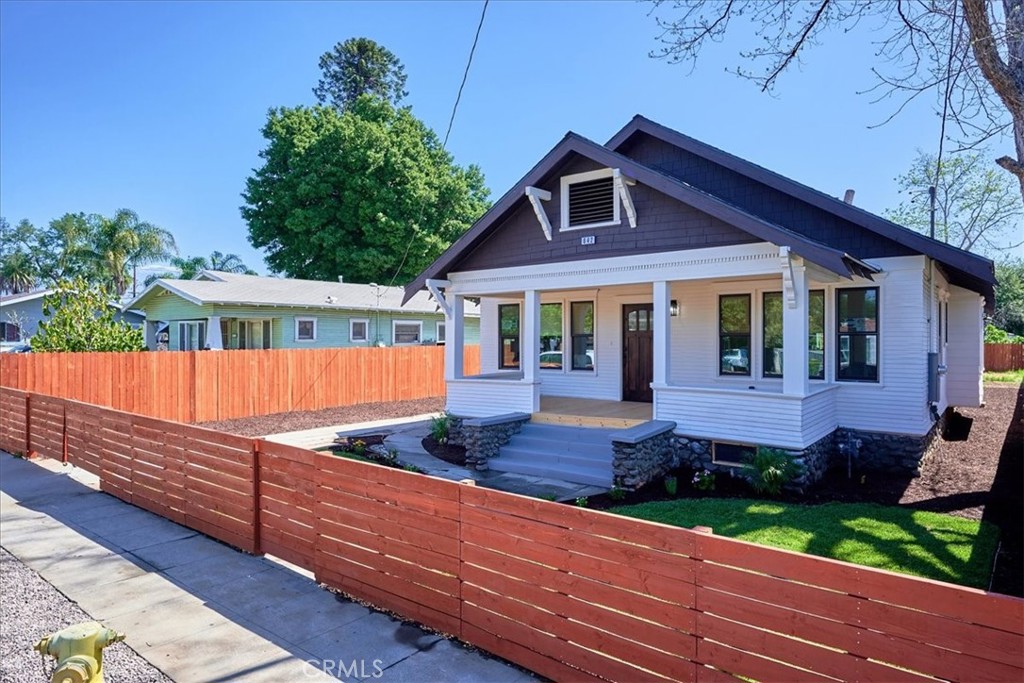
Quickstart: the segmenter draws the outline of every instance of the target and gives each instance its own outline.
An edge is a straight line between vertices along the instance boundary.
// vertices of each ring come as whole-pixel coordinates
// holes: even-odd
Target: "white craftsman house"
[[[983,311],[994,295],[992,262],[946,245],[638,116],[604,146],[569,133],[473,227],[405,289],[407,298],[426,287],[443,303],[449,328],[446,350],[447,410],[465,420],[471,460],[479,466],[609,484],[639,485],[680,459],[697,467],[733,467],[758,446],[783,448],[800,460],[810,481],[820,476],[834,458],[851,458],[858,467],[913,471],[935,437],[948,407],[982,405]],[[462,374],[465,302],[480,302],[481,375]],[[551,423],[591,428],[569,433]]]

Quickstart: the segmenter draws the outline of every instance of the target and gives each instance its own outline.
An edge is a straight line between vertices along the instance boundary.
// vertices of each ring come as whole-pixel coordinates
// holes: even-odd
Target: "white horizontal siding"
[[[446,410],[454,415],[462,417],[486,417],[512,412],[534,413],[536,385],[513,380],[464,379],[447,382],[447,393]]]
[[[670,387],[657,390],[656,418],[676,422],[676,432],[683,435],[714,439],[788,448],[801,448],[805,446],[801,425],[801,399],[782,395],[751,391],[705,389],[697,388]]]
[[[949,339],[947,349],[947,365],[946,386],[949,405],[957,407],[978,407],[983,404],[984,334],[983,299],[977,293],[953,286],[949,302]]]
[[[801,408],[802,421],[801,430],[803,445],[808,446],[832,433],[838,426],[838,416],[836,408],[836,398],[840,387],[832,387],[820,389],[803,400]]]

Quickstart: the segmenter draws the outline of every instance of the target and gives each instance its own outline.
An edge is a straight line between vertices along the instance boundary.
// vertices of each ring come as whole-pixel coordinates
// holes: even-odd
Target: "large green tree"
[[[956,247],[978,253],[993,255],[1021,245],[1021,224],[1024,219],[1024,202],[1010,177],[989,164],[983,150],[946,156],[938,166],[935,155],[920,152],[908,171],[896,179],[901,192],[906,198],[897,208],[884,212],[887,218],[924,234],[929,234],[931,214],[928,187],[936,187],[935,237]]]
[[[43,314],[49,318],[39,323],[38,329],[31,341],[32,350],[36,352],[125,351],[140,351],[146,349],[142,331],[131,327],[126,321],[115,321],[112,292],[99,285],[91,284],[83,278],[58,283],[53,292],[43,298]]]
[[[90,260],[90,244],[100,220],[99,216],[89,216],[81,213],[68,213],[51,221],[46,229],[38,231],[32,250],[42,280],[48,285],[76,277],[88,275],[95,270]]]
[[[1006,260],[996,265],[996,275],[997,281],[995,303],[995,309],[992,322],[998,328],[1020,336],[1024,336],[1024,259],[1016,258]]]
[[[349,107],[363,94],[375,95],[396,106],[408,94],[405,90],[406,78],[404,67],[398,58],[390,51],[369,38],[357,37],[336,44],[332,50],[323,54],[319,61],[321,77],[313,92],[320,104],[334,107],[339,110]]]
[[[424,268],[471,225],[489,206],[483,176],[477,167],[462,168],[455,164],[434,133],[406,109],[396,109],[381,99],[365,94],[342,112],[325,106],[272,109],[262,133],[268,144],[260,153],[263,163],[246,182],[241,213],[248,224],[250,244],[267,252],[265,261],[272,271],[300,278],[332,280],[341,275],[352,282],[406,282]]]

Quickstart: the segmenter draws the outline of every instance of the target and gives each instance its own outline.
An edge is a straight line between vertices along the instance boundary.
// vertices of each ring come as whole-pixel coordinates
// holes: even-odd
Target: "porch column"
[[[809,296],[806,269],[802,261],[794,259],[791,266],[792,280],[791,291],[787,291],[790,285],[784,281],[783,304],[783,393],[791,395],[806,396],[809,392],[808,367],[809,327]]]
[[[220,316],[210,316],[207,320],[206,343],[207,347],[212,350],[223,350],[223,342],[221,333]]]
[[[460,379],[464,377],[464,320],[465,298],[461,295],[447,294],[447,298],[451,312],[450,317],[446,317],[446,337],[444,350],[445,358],[445,380]]]
[[[144,323],[144,332],[146,349],[152,350],[156,350],[157,346],[157,329],[160,323],[157,320],[152,322],[148,321]]]
[[[653,283],[653,380],[654,386],[666,386],[669,382],[671,357],[671,313],[670,309],[671,289],[668,281],[658,281]]]
[[[528,382],[537,381],[539,365],[540,298],[538,290],[525,290],[524,295],[524,300],[520,346],[520,363],[524,380]]]

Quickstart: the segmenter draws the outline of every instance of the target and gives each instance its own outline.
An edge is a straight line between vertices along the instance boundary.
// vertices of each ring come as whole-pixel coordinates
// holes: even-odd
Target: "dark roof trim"
[[[637,132],[642,132],[695,154],[869,230],[920,253],[935,259],[991,286],[995,284],[994,266],[991,260],[945,244],[882,218],[865,210],[802,184],[748,161],[637,115],[607,143],[607,147],[617,150]]]
[[[763,240],[782,246],[789,246],[794,253],[844,277],[850,277],[860,272],[860,267],[854,267],[846,254],[753,215],[712,195],[697,189],[677,179],[659,172],[574,133],[569,133],[525,176],[479,220],[411,283],[405,287],[405,302],[425,286],[426,279],[436,278],[447,271],[457,259],[479,244],[500,221],[521,201],[525,201],[524,187],[536,184],[570,154],[575,153],[609,167],[619,167],[626,175],[675,199],[722,220]]]

